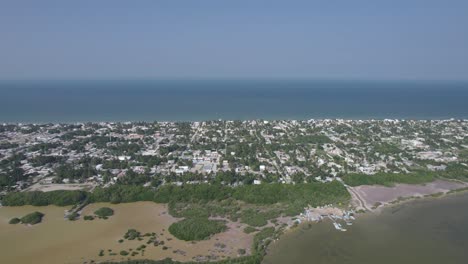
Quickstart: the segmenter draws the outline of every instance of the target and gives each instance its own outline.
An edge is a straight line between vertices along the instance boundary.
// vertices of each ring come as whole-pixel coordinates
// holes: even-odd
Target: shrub
[[[268,227],[261,230],[261,231],[254,236],[253,249],[258,252],[261,252],[265,249],[267,242],[268,244],[267,239],[271,238],[274,234],[275,233],[275,229],[272,227]]]
[[[87,221],[95,220],[94,219],[94,217],[90,215],[86,215],[86,217],[85,215],[83,219]]]
[[[280,211],[271,210],[267,212],[259,212],[255,210],[251,209],[247,209],[242,211],[241,216],[241,222],[245,223],[251,226],[260,227],[266,225],[268,220],[276,217],[280,216]]]
[[[74,221],[78,219],[79,215],[78,213],[74,212],[72,214],[68,215],[68,219],[71,221]]]
[[[145,249],[146,247],[146,245],[140,245],[136,250],[140,251],[141,250]]]
[[[226,230],[225,222],[218,220],[209,220],[205,218],[195,218],[191,219],[185,219],[181,221],[172,224],[169,228],[169,232],[173,235],[179,239],[187,241],[199,240],[203,240],[208,238],[212,235]]]
[[[107,217],[112,216],[114,213],[113,209],[112,209],[108,207],[103,207],[99,209],[94,212],[96,215],[102,218],[108,219],[107,218]]]
[[[249,226],[248,226],[244,228],[244,233],[250,234],[250,233],[258,231],[256,228]]]
[[[9,222],[9,224],[17,224],[21,222],[21,220],[20,219],[15,217],[16,218],[12,218]]]
[[[36,212],[31,213],[21,218],[21,222],[24,224],[29,224],[33,225],[41,222],[44,215],[43,213],[39,212],[36,211]]]
[[[26,192],[13,192],[6,194],[1,203],[6,206],[16,206],[31,205],[38,206],[55,205],[60,206],[73,205],[79,203],[83,201],[87,198],[87,193],[82,191],[67,191],[57,190],[59,191],[43,192],[38,191]]]
[[[124,236],[124,238],[129,240],[133,240],[140,237],[141,235],[141,233],[134,229],[129,229]]]
[[[125,256],[127,256],[129,253],[127,251],[123,250],[121,250],[120,253],[120,255]]]

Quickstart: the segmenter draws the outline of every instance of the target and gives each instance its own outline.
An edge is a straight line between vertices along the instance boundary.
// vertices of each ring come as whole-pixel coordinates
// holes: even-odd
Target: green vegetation
[[[264,251],[270,242],[270,238],[275,234],[275,229],[272,227],[268,227],[263,229],[258,233],[254,236],[253,249],[257,252],[264,252]]]
[[[275,184],[245,185],[233,188],[221,185],[215,185],[205,184],[176,186],[172,185],[162,186],[156,190],[146,187],[127,185],[114,185],[108,188],[96,188],[93,193],[89,193],[82,191],[24,192],[13,192],[6,195],[3,199],[2,204],[8,206],[34,205],[38,206],[51,204],[60,206],[73,205],[84,201],[87,199],[91,202],[108,202],[115,203],[145,201],[152,201],[162,203],[176,203],[180,202],[185,203],[189,202],[194,203],[226,200],[231,197],[237,200],[252,204],[258,204],[263,205],[281,203],[285,203],[291,205],[297,212],[309,204],[314,206],[343,203],[349,200],[350,196],[346,189],[341,183],[335,181],[330,183],[313,183],[289,185],[287,184]]]
[[[81,202],[85,200],[88,194],[83,191],[61,191],[42,192],[38,191],[28,192],[11,192],[4,196],[2,202],[3,206],[19,206],[28,205],[39,206],[54,205],[61,206],[74,205]]]
[[[419,172],[417,173],[402,174],[398,173],[377,173],[373,175],[359,174],[350,174],[343,177],[344,182],[350,186],[369,185],[377,185],[392,186],[396,183],[419,184],[434,181],[435,179],[434,173],[426,172]]]
[[[108,207],[102,207],[94,212],[94,214],[101,218],[107,219],[107,217],[112,216],[114,213],[113,209],[112,209]]]
[[[206,239],[216,233],[226,230],[225,222],[209,220],[208,216],[226,216],[235,222],[238,218],[252,226],[264,226],[269,220],[282,215],[294,215],[302,211],[304,206],[309,204],[313,206],[344,203],[348,201],[350,197],[344,186],[340,182],[322,183],[313,183],[289,185],[284,184],[243,185],[235,188],[222,185],[211,184],[185,185],[180,186],[166,185],[155,189],[141,186],[116,184],[108,188],[96,188],[93,193],[73,191],[65,191],[46,193],[37,192],[29,193],[25,192],[11,193],[4,198],[4,205],[23,205],[28,204],[37,205],[58,204],[51,198],[57,198],[59,205],[68,205],[86,202],[109,202],[114,203],[144,201],[152,201],[162,203],[169,203],[169,212],[174,216],[187,218],[170,226],[169,232],[180,239],[189,241]],[[265,249],[269,242],[269,238],[275,234],[275,228],[264,228],[255,235],[253,252],[251,256],[221,261],[212,263],[260,263]],[[143,239],[138,231],[130,229],[124,237],[129,240],[138,240]],[[171,260],[155,261],[146,261],[138,263],[178,263]],[[244,232],[252,232],[257,229],[248,226]],[[241,210],[244,203],[250,204],[249,209]],[[270,206],[270,210],[260,209],[266,205]],[[38,197],[37,201],[33,197]],[[119,242],[123,242],[122,238]]]
[[[121,250],[120,253],[120,255],[125,256],[127,256],[129,253],[127,251],[123,250]]]
[[[79,216],[80,215],[76,212],[74,212],[68,215],[68,220],[73,221],[77,220]]]
[[[399,153],[402,151],[395,145],[391,144],[383,142],[383,143],[378,144],[374,147],[374,151],[379,153],[382,154],[386,154],[386,155]]]
[[[258,231],[256,228],[250,226],[246,226],[248,227],[245,227],[243,231],[248,234]]]
[[[148,201],[152,201],[154,196],[156,192],[150,188],[146,188],[142,186],[126,185],[114,185],[107,188],[96,188],[92,193],[88,194],[91,202],[109,202],[114,204],[127,202]]]
[[[331,139],[324,135],[307,135],[305,136],[299,136],[294,139],[295,143],[300,144],[319,144],[332,143]]]
[[[146,245],[141,245],[135,250],[139,251],[144,250],[146,247]]]
[[[1,144],[0,142],[0,150],[14,148],[18,147],[19,145],[15,143],[6,142],[2,142]]]
[[[20,219],[15,217],[16,218],[12,218],[9,222],[9,224],[17,224],[21,222],[21,220]]]
[[[241,222],[250,225],[250,226],[259,227],[266,225],[268,220],[281,216],[281,212],[272,210],[265,212],[261,212],[256,210],[250,209],[246,209],[241,212]]]
[[[392,186],[397,183],[414,184],[420,184],[434,181],[436,178],[455,179],[464,181],[468,180],[468,172],[467,167],[461,164],[449,163],[444,171],[428,171],[422,170],[409,173],[386,173],[380,172],[373,175],[359,174],[349,174],[344,176],[343,179],[345,183],[351,186],[368,185],[377,185]]]
[[[129,229],[124,236],[124,238],[129,240],[133,240],[137,239],[141,237],[141,233],[138,231],[134,229]]]
[[[252,256],[248,256],[231,259],[222,260],[218,261],[196,262],[183,262],[175,261],[169,258],[168,258],[161,260],[131,260],[119,262],[105,262],[102,264],[260,264],[262,259],[260,255],[256,255]]]
[[[200,240],[208,239],[211,235],[222,232],[227,228],[224,221],[214,220],[210,220],[202,218],[193,218],[191,219],[185,219],[178,222],[172,224],[169,228],[169,232],[173,235],[179,239],[187,241]]]
[[[244,249],[238,249],[238,251],[237,251],[239,255],[245,255],[246,254],[246,250]]]
[[[452,179],[456,179],[464,181],[468,181],[468,167],[464,165],[456,163],[451,163],[447,165],[446,170],[441,172],[436,172],[442,177]]]
[[[94,167],[93,167],[91,162],[85,162],[83,167],[76,168],[69,164],[63,165],[55,169],[56,179],[56,180],[60,182],[64,179],[78,180],[87,178],[95,174],[96,172]]]
[[[372,208],[372,209],[376,209],[383,204],[381,202],[378,202],[374,203],[374,204]]]
[[[336,181],[329,183],[313,183],[289,185],[290,184],[272,184],[248,185],[237,188],[234,189],[232,196],[237,199],[248,203],[257,204],[267,204],[284,203],[296,205],[301,207],[301,209],[309,204],[313,206],[317,206],[327,204],[337,204],[341,202],[345,202],[349,200],[349,194],[344,186],[340,183]]]
[[[29,224],[33,225],[41,222],[44,215],[43,213],[39,212],[35,211],[37,212],[34,212],[22,217],[20,220],[21,220],[21,223],[25,224]]]
[[[85,215],[83,219],[86,221],[89,221],[94,220],[94,217],[90,215],[86,215],[86,217]]]
[[[468,191],[468,187],[464,187],[466,188],[462,188],[454,190],[449,191],[445,194],[450,194],[464,192]]]

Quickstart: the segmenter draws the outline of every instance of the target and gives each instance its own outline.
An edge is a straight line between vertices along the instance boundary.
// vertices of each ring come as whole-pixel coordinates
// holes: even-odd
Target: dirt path
[[[357,202],[359,205],[361,207],[366,210],[370,210],[370,209],[366,207],[365,202],[363,200],[355,190],[351,187],[347,185],[345,185],[345,186],[350,194],[351,194],[352,198],[352,200]]]

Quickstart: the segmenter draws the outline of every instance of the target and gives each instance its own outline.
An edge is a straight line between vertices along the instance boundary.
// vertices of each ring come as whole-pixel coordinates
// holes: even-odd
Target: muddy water
[[[168,215],[166,206],[149,202],[134,203],[114,205],[108,204],[92,204],[84,209],[84,215],[90,214],[95,210],[103,206],[114,208],[115,214],[107,220],[98,219],[91,221],[85,221],[81,219],[76,221],[68,221],[63,218],[65,208],[56,206],[38,207],[27,206],[19,207],[0,207],[0,263],[80,263],[91,260],[99,261],[108,260],[124,260],[130,257],[109,256],[108,249],[118,254],[122,250],[134,249],[143,244],[148,240],[118,242],[129,228],[135,228],[143,234],[147,232],[154,232],[158,234],[158,239],[164,241],[168,249],[164,250],[159,246],[147,245],[144,256],[140,254],[132,259],[148,258],[153,259],[162,259],[168,257],[181,261],[187,261],[198,255],[218,255],[220,259],[227,256],[235,257],[239,248],[248,247],[251,242],[251,238],[243,233],[240,228],[236,230],[235,226],[229,230],[229,237],[236,234],[237,240],[225,239],[226,234],[219,234],[214,236],[209,240],[192,243],[181,241],[170,235],[167,230],[170,224],[178,220]],[[34,211],[39,211],[45,214],[42,223],[32,226],[28,226],[20,224],[14,225],[7,224],[12,217],[20,217]],[[227,245],[223,253],[214,245],[217,243],[223,243]],[[98,254],[101,249],[105,250],[105,256],[99,258]],[[185,251],[185,256],[179,252],[173,253],[177,250]]]
[[[468,194],[460,194],[439,199],[435,199],[413,202],[386,209],[379,215],[364,215],[351,226],[346,226],[348,232],[337,232],[329,221],[309,226],[304,225],[286,234],[278,241],[273,243],[264,261],[265,264],[287,263],[342,264],[373,264],[377,263],[386,264],[416,264],[420,263],[427,264],[438,263],[451,264],[468,263]]]

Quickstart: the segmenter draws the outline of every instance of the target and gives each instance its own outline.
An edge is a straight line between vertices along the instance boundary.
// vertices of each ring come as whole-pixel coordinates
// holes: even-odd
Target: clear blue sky
[[[135,79],[222,78],[295,78],[322,79],[435,79],[468,80],[468,0],[342,0],[307,1],[213,0],[125,0],[84,0],[74,1],[56,0],[0,0],[0,79]]]

